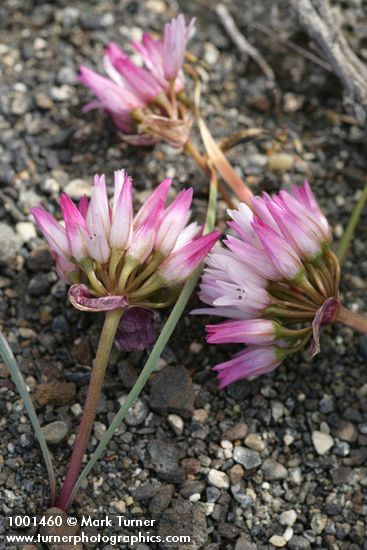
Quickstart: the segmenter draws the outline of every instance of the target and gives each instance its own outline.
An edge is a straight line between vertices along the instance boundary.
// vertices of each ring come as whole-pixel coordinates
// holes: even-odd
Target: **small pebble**
[[[254,469],[260,466],[262,461],[258,452],[253,450],[242,447],[235,447],[233,453],[233,457],[236,462],[242,465],[245,469],[250,470]]]
[[[288,526],[293,526],[297,519],[297,513],[292,509],[293,510],[284,511],[280,516],[279,520],[281,524],[281,525]]]
[[[273,535],[269,540],[270,543],[274,546],[278,548],[284,547],[285,546],[287,541],[282,537],[284,536],[277,535]]]
[[[219,471],[220,470],[211,469],[208,474],[208,482],[215,487],[224,489],[228,489],[229,487],[229,479],[226,473]]]
[[[67,194],[74,200],[78,200],[85,195],[90,196],[91,194],[91,182],[78,178],[73,180],[72,180],[65,186],[64,191]]]
[[[316,430],[316,431],[312,432],[312,441],[316,451],[321,456],[325,454],[332,448],[334,444],[334,440],[333,439],[330,435]]]
[[[263,442],[261,437],[257,434],[251,433],[245,438],[245,445],[251,449],[260,452],[264,450],[265,446],[264,442]]]
[[[280,463],[272,459],[266,459],[262,465],[262,470],[266,479],[269,480],[275,480],[286,479],[288,475],[287,469]]]
[[[18,222],[15,227],[17,233],[24,243],[25,243],[36,237],[37,235],[36,229],[33,223],[29,222]]]
[[[178,415],[174,414],[170,414],[167,418],[169,424],[178,436],[182,434],[184,429],[184,422],[182,418]]]
[[[63,421],[56,421],[42,427],[42,431],[44,436],[47,443],[55,445],[66,439],[69,429],[67,424]]]

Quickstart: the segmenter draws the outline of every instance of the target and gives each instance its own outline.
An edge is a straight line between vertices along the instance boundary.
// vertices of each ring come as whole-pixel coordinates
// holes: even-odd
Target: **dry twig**
[[[233,18],[226,6],[222,4],[218,4],[215,9],[220,20],[227,33],[240,52],[244,55],[252,58],[259,66],[271,85],[274,85],[275,81],[275,76],[272,69],[259,51],[252,45],[251,45],[237,27]]]
[[[347,107],[352,107],[355,115],[360,123],[364,123],[367,113],[367,67],[356,55],[350,47],[341,31],[332,11],[328,0],[289,0],[297,14],[302,25],[310,36],[320,48],[326,59],[332,67],[334,72],[341,81],[345,90],[345,94],[344,99]]]
[[[327,71],[332,72],[331,66],[325,61],[311,52],[305,49],[297,44],[286,38],[278,34],[273,30],[258,22],[253,21],[249,22],[249,26],[261,32],[270,38],[274,41],[279,43],[283,45],[293,51],[299,54],[305,58],[316,64]]]

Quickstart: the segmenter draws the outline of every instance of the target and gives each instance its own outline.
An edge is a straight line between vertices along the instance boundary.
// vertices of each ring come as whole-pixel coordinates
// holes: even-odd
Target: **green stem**
[[[156,366],[160,356],[171,336],[199,279],[202,267],[198,267],[186,282],[162,330],[144,367],[137,381],[107,430],[88,463],[84,468],[75,484],[67,504],[70,505],[78,490],[98,460],[103,454],[109,442],[130,408],[138,397]],[[216,215],[217,193],[217,181],[214,169],[211,174],[210,187],[205,228],[203,233],[207,233],[214,228]]]
[[[339,260],[340,265],[344,264],[343,263],[352,238],[367,199],[367,182],[361,195],[351,215],[347,226],[338,247],[337,256]]]
[[[38,420],[36,412],[21,371],[10,347],[2,332],[0,330],[0,355],[8,368],[12,379],[17,389],[23,400],[24,405],[39,443],[49,476],[51,496],[51,504],[54,504],[56,493],[56,480],[51,457],[45,438]]]
[[[101,335],[89,385],[83,415],[75,442],[71,459],[65,479],[59,496],[56,502],[56,506],[61,509],[67,511],[71,502],[70,496],[79,474],[84,454],[86,450],[96,414],[96,409],[111,351],[114,339],[123,311],[121,309],[111,311],[107,313]]]

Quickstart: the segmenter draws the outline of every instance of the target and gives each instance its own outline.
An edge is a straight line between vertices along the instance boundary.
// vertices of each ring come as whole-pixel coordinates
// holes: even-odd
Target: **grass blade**
[[[349,221],[338,247],[337,256],[339,260],[340,265],[342,265],[344,261],[346,255],[355,230],[358,223],[367,199],[367,181],[359,199],[356,205],[351,214]]]
[[[53,502],[55,497],[56,485],[55,476],[51,458],[48,448],[31,399],[21,372],[11,349],[2,332],[0,330],[0,355],[7,366],[13,381],[23,401],[41,449],[49,476],[51,495],[51,501]]]

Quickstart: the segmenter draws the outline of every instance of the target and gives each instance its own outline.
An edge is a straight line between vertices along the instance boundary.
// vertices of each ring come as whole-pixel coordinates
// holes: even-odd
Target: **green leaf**
[[[124,418],[127,412],[138,397],[156,366],[159,359],[176,326],[182,315],[190,297],[200,277],[202,267],[198,267],[186,282],[160,334],[138,379],[128,396],[120,408],[86,466],[81,473],[77,481],[69,500],[69,506],[72,501],[79,488],[86,478],[96,463],[103,454],[108,444]],[[210,185],[210,189],[204,233],[207,233],[213,229],[215,224],[215,216],[217,200],[217,181],[215,173],[212,170]]]
[[[30,396],[25,383],[24,379],[17,363],[11,349],[2,332],[0,330],[0,355],[7,366],[13,381],[23,401],[28,414],[43,455],[49,477],[51,493],[51,501],[53,502],[55,498],[56,485],[55,476],[50,453],[42,431]]]

